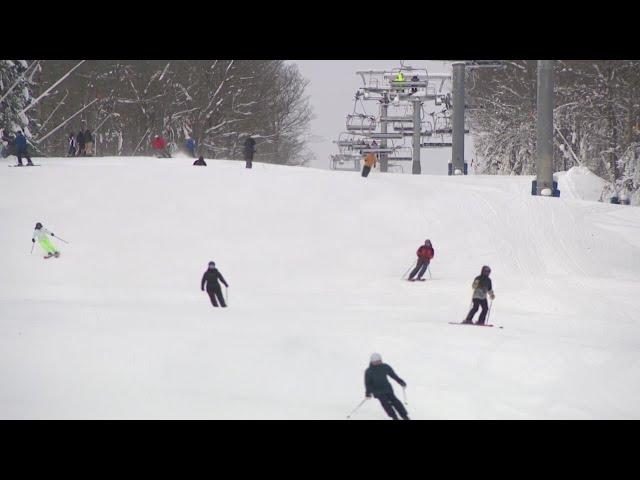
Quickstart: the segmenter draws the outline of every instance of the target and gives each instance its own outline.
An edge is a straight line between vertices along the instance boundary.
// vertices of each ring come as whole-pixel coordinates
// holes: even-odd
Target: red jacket
[[[166,141],[161,137],[157,138],[155,138],[151,143],[152,147],[155,149],[159,150],[163,149],[166,145]]]
[[[435,253],[433,248],[423,245],[422,244],[417,251],[417,255],[418,257],[430,260],[433,258]]]

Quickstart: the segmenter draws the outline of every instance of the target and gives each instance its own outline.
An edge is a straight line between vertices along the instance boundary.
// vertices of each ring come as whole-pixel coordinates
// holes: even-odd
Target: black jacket
[[[77,135],[76,140],[77,138],[77,144],[80,145],[85,145],[85,139],[84,134],[83,132],[79,132]]]
[[[366,396],[371,394],[377,398],[380,394],[393,393],[392,387],[386,377],[389,376],[402,386],[404,387],[406,384],[393,370],[389,365],[382,363],[383,364],[375,365],[371,364],[365,371],[365,380]]]
[[[224,278],[218,270],[215,268],[213,269],[208,269],[204,274],[202,278],[201,285],[201,289],[204,290],[206,285],[207,290],[212,290],[221,288],[218,282],[218,278],[225,286],[229,287]]]
[[[93,138],[91,133],[87,130],[84,134],[84,142],[87,143],[93,143]]]
[[[244,152],[247,153],[254,153],[255,151],[255,140],[250,137],[245,140],[244,147]]]

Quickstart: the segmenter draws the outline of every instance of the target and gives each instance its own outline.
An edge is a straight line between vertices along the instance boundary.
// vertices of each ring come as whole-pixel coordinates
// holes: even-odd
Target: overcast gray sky
[[[318,168],[329,168],[329,156],[338,152],[336,145],[332,143],[345,129],[346,115],[353,112],[355,91],[363,84],[361,78],[354,73],[359,70],[389,69],[400,67],[400,60],[290,60],[298,65],[301,74],[311,82],[307,90],[316,117],[311,124],[311,134],[320,138],[319,142],[310,144],[310,148],[315,152],[316,159],[311,166]],[[422,149],[421,154],[423,173],[434,174],[447,174],[447,164],[450,160],[451,148],[434,149]],[[419,68],[427,67],[430,73],[450,73],[451,69],[449,62],[422,60],[403,60],[404,64]],[[369,114],[377,111],[377,102],[364,102]],[[471,158],[471,143],[469,138],[465,143],[466,157],[468,162]]]

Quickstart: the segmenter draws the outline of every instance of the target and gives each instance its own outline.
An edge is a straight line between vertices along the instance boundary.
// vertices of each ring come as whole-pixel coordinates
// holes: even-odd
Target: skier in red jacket
[[[417,264],[415,268],[411,272],[409,276],[408,281],[415,281],[414,278],[417,273],[417,280],[423,281],[423,277],[430,263],[430,260],[433,259],[435,252],[430,240],[426,239],[424,244],[419,247],[416,253],[418,257]]]
[[[167,149],[167,143],[165,139],[158,135],[152,140],[151,144],[154,150],[156,150],[158,155],[165,158],[172,158]]]

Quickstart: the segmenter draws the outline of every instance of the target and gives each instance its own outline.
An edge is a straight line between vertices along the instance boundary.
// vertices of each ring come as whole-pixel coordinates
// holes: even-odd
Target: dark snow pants
[[[416,274],[418,274],[418,279],[421,279],[425,273],[430,263],[430,259],[419,258],[416,266],[412,271],[409,276],[409,280],[413,279]]]
[[[366,178],[369,174],[371,170],[371,167],[366,165],[363,168],[362,173],[362,177],[364,177]]]
[[[395,420],[399,419],[396,413],[396,410],[400,417],[406,420],[408,419],[408,415],[407,411],[400,400],[392,392],[390,393],[378,394],[377,397],[388,416]]]
[[[479,307],[483,307],[481,312],[478,320],[478,324],[484,324],[486,316],[488,312],[488,304],[486,299],[473,299],[473,306],[468,315],[465,321],[467,323],[471,323],[473,318]]]
[[[226,307],[226,305],[222,292],[220,285],[216,288],[210,288],[212,289],[207,288],[207,292],[210,298],[211,302],[214,307],[218,307],[218,300],[221,307]]]
[[[244,153],[244,157],[246,164],[246,168],[252,168],[253,152],[246,152]]]
[[[27,159],[28,163],[30,164],[33,162],[28,154],[26,147],[22,149],[17,149],[17,154],[18,164],[22,164],[22,159],[23,157]]]

